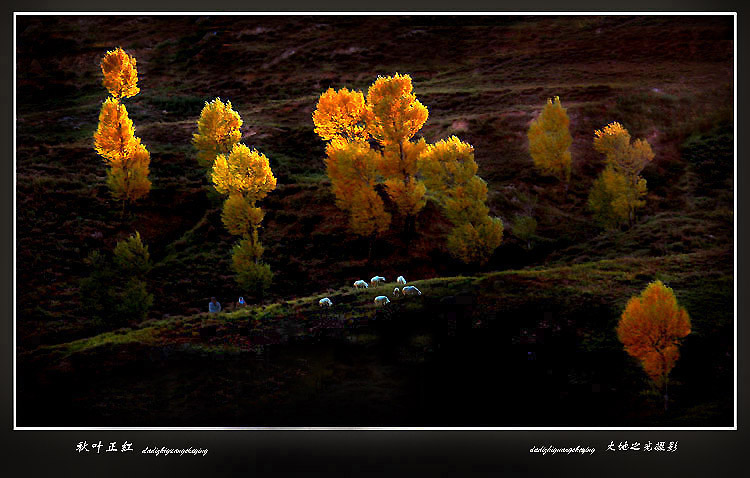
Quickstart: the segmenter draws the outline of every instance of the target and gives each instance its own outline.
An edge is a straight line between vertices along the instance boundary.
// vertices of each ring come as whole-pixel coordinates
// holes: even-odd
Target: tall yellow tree
[[[425,140],[411,141],[416,133],[422,128],[428,117],[428,109],[416,99],[410,75],[395,74],[391,77],[378,77],[368,90],[364,120],[368,132],[381,148],[380,172],[384,178],[385,190],[399,213],[406,220],[405,227],[408,234],[413,233],[416,215],[424,206],[426,188],[417,177],[417,160],[426,147]]]
[[[238,112],[232,109],[231,101],[223,102],[217,98],[210,102],[206,102],[197,121],[198,132],[193,135],[192,142],[197,151],[197,160],[200,166],[206,168],[209,173],[217,156],[221,154],[228,154],[241,138],[240,128],[243,122]]]
[[[419,158],[419,169],[423,175],[426,187],[429,192],[443,208],[446,216],[454,226],[447,239],[447,247],[453,256],[466,263],[486,263],[494,251],[502,242],[503,226],[501,219],[489,216],[489,209],[486,204],[487,194],[487,185],[477,174],[478,166],[474,158],[474,150],[472,146],[453,136],[428,146]]]
[[[589,196],[588,207],[605,227],[617,227],[626,221],[631,227],[636,217],[636,210],[645,205],[645,197],[647,192],[646,181],[639,175],[645,167],[655,156],[647,140],[640,139],[631,142],[630,134],[620,123],[614,122],[595,132],[594,149],[605,155],[605,168],[595,183]]]
[[[103,84],[112,96],[105,100],[100,111],[98,127],[94,135],[94,148],[109,168],[107,172],[107,183],[114,199],[122,201],[123,209],[127,203],[136,201],[149,193],[151,185],[149,178],[150,154],[139,138],[136,137],[134,128],[122,99],[138,94],[136,60],[120,48],[106,52],[100,64],[103,75]]]
[[[640,361],[644,370],[657,386],[663,390],[665,411],[668,406],[668,376],[679,357],[679,341],[691,332],[690,318],[686,310],[678,305],[674,292],[660,281],[654,281],[640,295],[629,300],[621,316],[617,329],[618,338],[623,344],[627,353]]]
[[[530,152],[535,166],[542,174],[555,176],[567,185],[570,179],[571,165],[571,154],[569,150],[572,143],[572,137],[569,130],[569,120],[566,109],[562,107],[559,97],[548,99],[539,117],[532,121],[527,134]]]
[[[243,144],[239,143],[234,145],[228,154],[219,154],[213,163],[211,174],[212,181],[217,191],[228,196],[224,203],[222,214],[222,221],[230,233],[242,237],[233,250],[233,268],[236,274],[235,278],[239,285],[261,299],[270,285],[273,275],[268,264],[261,262],[263,247],[258,238],[258,231],[264,215],[256,203],[276,187],[277,182],[270,167],[268,158],[256,150],[252,150]]]

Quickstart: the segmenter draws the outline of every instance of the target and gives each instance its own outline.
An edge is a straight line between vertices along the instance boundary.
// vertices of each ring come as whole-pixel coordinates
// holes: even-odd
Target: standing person
[[[238,302],[238,307],[245,307],[246,305],[245,301],[243,297],[239,297]]]
[[[216,297],[211,297],[211,300],[209,304],[209,312],[212,313],[217,313],[221,311],[221,305],[216,299]]]

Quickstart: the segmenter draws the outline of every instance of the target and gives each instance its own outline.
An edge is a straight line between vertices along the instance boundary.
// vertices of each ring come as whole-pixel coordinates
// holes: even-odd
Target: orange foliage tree
[[[415,216],[425,205],[424,197],[426,189],[423,183],[417,179],[417,160],[426,147],[425,140],[412,141],[413,137],[421,128],[428,118],[428,109],[418,101],[414,92],[410,75],[401,75],[397,74],[392,77],[380,77],[369,87],[367,97],[367,107],[364,117],[369,133],[381,148],[380,172],[384,179],[385,190],[398,211],[406,220],[406,233],[413,233]]]
[[[689,316],[685,309],[679,306],[672,290],[659,280],[648,285],[641,295],[630,299],[623,312],[617,328],[618,339],[624,344],[626,352],[640,361],[644,370],[657,386],[663,390],[665,411],[667,408],[668,400],[667,387],[669,374],[679,357],[679,341],[689,334],[691,329]]]
[[[94,149],[102,157],[109,168],[107,172],[107,183],[114,198],[122,202],[124,208],[127,203],[136,201],[149,193],[151,184],[148,178],[150,161],[150,154],[139,138],[136,137],[134,128],[122,99],[138,94],[136,60],[120,48],[106,52],[100,64],[103,75],[103,84],[112,95],[104,101],[100,112],[98,127],[94,134]]]
[[[326,148],[327,156],[325,163],[335,197],[337,206],[349,213],[349,222],[351,230],[356,234],[366,237],[373,237],[387,230],[391,221],[391,215],[387,212],[383,201],[376,191],[376,186],[378,179],[378,162],[380,157],[376,151],[372,150],[366,142],[362,141],[342,142],[336,143],[329,143]]]
[[[375,188],[376,184],[382,184],[386,194],[405,221],[406,233],[413,232],[416,214],[425,206],[425,187],[417,177],[417,159],[426,146],[425,141],[411,141],[427,119],[428,111],[415,97],[410,75],[397,74],[391,77],[380,77],[370,86],[366,99],[362,93],[344,88],[337,91],[330,89],[322,94],[313,116],[315,130],[324,141],[328,141],[326,166],[339,207],[350,212],[350,224],[357,234],[371,236],[388,229],[391,218]],[[353,159],[356,154],[362,159]]]
[[[455,256],[466,262],[485,262],[502,240],[502,222],[497,218],[490,218],[486,204],[487,186],[476,174],[477,168],[472,147],[454,138],[431,147],[424,139],[413,139],[428,118],[428,109],[416,99],[410,76],[397,74],[389,77],[379,77],[369,88],[366,96],[357,91],[329,89],[320,96],[313,118],[316,133],[327,143],[325,163],[337,206],[349,213],[351,231],[372,238],[388,230],[392,219],[382,197],[387,197],[398,215],[403,218],[404,231],[408,237],[415,232],[416,216],[424,208],[428,195],[438,201],[455,227],[448,239],[448,247]]]

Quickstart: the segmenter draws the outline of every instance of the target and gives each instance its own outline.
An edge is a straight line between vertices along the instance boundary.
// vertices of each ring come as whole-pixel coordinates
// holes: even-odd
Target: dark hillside
[[[731,16],[17,16],[16,139],[17,342],[24,372],[40,376],[23,383],[31,404],[43,405],[45,389],[80,379],[82,401],[57,411],[74,422],[108,423],[139,416],[143,403],[126,406],[132,379],[155,363],[172,371],[166,378],[147,374],[139,390],[158,408],[174,401],[148,395],[145,390],[169,388],[190,395],[176,385],[208,363],[228,365],[185,402],[195,403],[223,389],[226,408],[177,419],[165,410],[143,418],[150,424],[251,424],[263,415],[232,408],[236,397],[256,393],[259,409],[275,400],[268,377],[281,380],[297,365],[304,380],[280,388],[286,404],[266,419],[280,420],[286,407],[302,407],[295,394],[323,401],[323,411],[307,410],[323,423],[330,405],[371,385],[369,393],[394,394],[372,415],[399,424],[408,418],[429,423],[444,400],[417,411],[417,397],[442,395],[466,404],[446,383],[473,381],[479,394],[490,391],[481,381],[503,368],[502,384],[532,387],[512,403],[533,405],[534,397],[561,392],[569,403],[582,402],[559,422],[581,425],[587,406],[593,406],[592,383],[608,391],[593,422],[726,424],[731,398],[734,250],[733,121],[733,25]],[[323,162],[324,144],[313,130],[312,115],[320,94],[330,87],[366,90],[378,75],[411,74],[417,98],[430,110],[421,133],[429,143],[455,135],[474,146],[480,176],[488,182],[488,206],[505,224],[503,243],[484,267],[466,266],[448,256],[444,239],[450,224],[432,201],[417,217],[417,237],[407,240],[395,228],[376,241],[368,263],[368,242],[349,233],[346,214],[336,207]],[[210,296],[227,305],[241,295],[230,267],[234,241],[221,223],[221,203],[198,166],[191,140],[203,104],[217,97],[230,101],[243,118],[242,142],[268,156],[279,186],[262,201],[264,258],[276,273],[269,297],[253,311],[271,309],[265,328],[301,326],[319,315],[315,297],[351,300],[352,320],[372,318],[372,301],[354,302],[349,285],[378,274],[392,281],[397,275],[441,286],[402,313],[418,322],[400,335],[365,325],[321,347],[279,340],[263,327],[254,335],[274,342],[273,357],[256,363],[251,322],[238,315],[216,338],[200,336]],[[650,389],[640,369],[623,351],[613,331],[626,300],[656,278],[668,281],[695,322],[675,373],[681,411],[663,418],[642,391]],[[100,106],[107,96],[98,64],[105,52],[119,46],[137,58],[140,94],[124,100],[139,136],[151,153],[152,192],[123,215],[105,185],[105,166],[92,147]],[[147,282],[155,300],[145,324],[131,323],[119,332],[102,329],[81,313],[79,282],[90,274],[84,260],[94,250],[110,253],[117,242],[138,230],[155,262]],[[634,138],[648,139],[656,158],[642,173],[648,184],[648,199],[632,228],[602,232],[585,206],[590,188],[604,163],[592,146],[594,131],[613,121],[621,122]],[[573,163],[571,188],[564,197],[557,180],[542,176],[532,167],[526,131],[549,97],[559,96],[570,117]],[[471,296],[471,327],[491,327],[461,344],[439,337],[441,298]],[[544,328],[545,313],[554,317],[554,337],[533,365],[514,355],[520,348],[495,353],[493,339],[508,346],[521,329]],[[517,215],[532,215],[539,223],[530,247],[512,232]],[[97,345],[65,356],[60,369],[48,369],[46,350],[66,350],[83,339]],[[127,358],[122,372],[104,378],[88,369],[95,360],[113,361]],[[494,424],[514,425],[509,403],[508,415],[493,414]],[[633,410],[626,415],[607,415],[605,405]],[[481,284],[481,294],[462,283],[457,276]],[[368,415],[353,405],[346,419]],[[481,418],[458,413],[453,418],[479,423]],[[551,370],[552,381],[530,386]],[[536,424],[551,424],[552,415],[540,415]],[[553,353],[566,358],[550,370]],[[598,366],[589,366],[589,352],[600,358]],[[418,355],[440,342],[440,352]],[[501,397],[487,395],[483,410]],[[461,375],[480,362],[475,375]],[[321,380],[333,387],[321,393]]]

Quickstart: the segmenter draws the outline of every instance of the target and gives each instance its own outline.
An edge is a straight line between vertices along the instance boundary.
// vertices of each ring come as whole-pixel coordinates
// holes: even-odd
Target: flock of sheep
[[[407,286],[405,278],[403,276],[399,276],[396,281],[402,288],[396,287],[393,291],[394,298],[400,295],[406,296],[411,295],[422,295],[421,291],[416,287],[411,285]],[[378,307],[390,303],[388,296],[380,295],[374,298],[374,302]],[[375,276],[370,281],[370,283],[374,288],[386,283],[386,279],[381,276]],[[328,296],[319,300],[320,307],[331,307],[334,305]],[[367,289],[369,286],[367,282],[363,280],[358,280],[353,283],[354,288],[359,289],[363,288]]]

